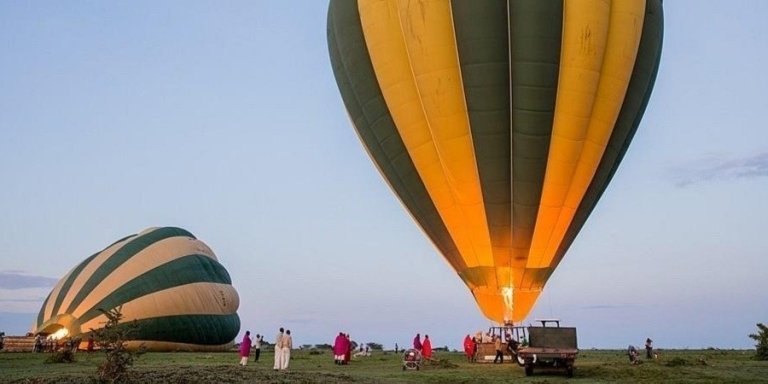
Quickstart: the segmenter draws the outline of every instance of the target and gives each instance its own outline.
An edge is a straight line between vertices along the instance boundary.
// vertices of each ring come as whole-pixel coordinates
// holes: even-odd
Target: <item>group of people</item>
[[[250,352],[253,347],[255,356],[254,362],[258,362],[260,356],[261,348],[261,343],[263,340],[263,336],[258,334],[251,340],[250,331],[246,331],[245,335],[240,344],[239,350],[239,354],[241,358],[239,365],[246,366],[249,358]]]
[[[275,349],[274,363],[273,370],[284,370],[288,368],[292,348],[294,347],[290,330],[285,330],[282,326],[276,336],[274,349]]]
[[[274,347],[274,361],[273,370],[284,370],[288,368],[291,354],[291,350],[293,347],[293,342],[290,330],[286,330],[281,327],[276,337]],[[247,330],[240,344],[239,353],[241,358],[239,365],[246,366],[249,358],[251,349],[253,348],[255,357],[253,361],[258,362],[260,357],[261,347],[263,340],[263,335],[256,334],[255,338],[251,339],[250,334]]]
[[[333,347],[334,359],[334,363],[337,365],[344,365],[349,364],[350,360],[351,360],[352,342],[349,334],[345,334],[344,332],[339,332],[334,341]]]
[[[629,345],[627,352],[630,363],[634,365],[639,364],[639,353],[637,349],[634,345]],[[653,341],[649,338],[647,338],[645,343],[646,357],[648,359],[653,359],[657,358],[657,354],[653,350]]]
[[[429,339],[429,335],[425,334],[423,342],[421,339],[419,333],[417,333],[413,340],[413,348],[421,353],[422,358],[427,360],[431,360],[432,354],[432,349],[431,340]]]
[[[494,343],[495,352],[494,363],[503,364],[505,353],[512,355],[515,355],[520,344],[508,333],[505,334],[503,338],[499,335],[493,335],[489,333],[484,333],[478,331],[474,336],[466,335],[464,339],[463,344],[465,355],[468,362],[476,362],[478,349],[478,345],[481,343]]]

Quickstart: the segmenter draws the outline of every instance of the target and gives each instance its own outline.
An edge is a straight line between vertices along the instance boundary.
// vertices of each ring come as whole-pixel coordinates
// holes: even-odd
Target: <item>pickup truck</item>
[[[578,351],[577,343],[576,328],[570,327],[560,327],[559,320],[549,319],[545,320],[537,320],[542,324],[538,326],[530,326],[526,328],[528,339],[527,345],[517,348],[517,362],[524,367],[526,376],[533,375],[534,369],[545,368],[551,368],[564,369],[567,377],[573,377],[574,364]]]

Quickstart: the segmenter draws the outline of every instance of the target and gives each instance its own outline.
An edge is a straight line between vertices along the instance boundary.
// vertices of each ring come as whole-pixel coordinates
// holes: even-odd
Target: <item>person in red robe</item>
[[[421,352],[423,347],[422,343],[420,339],[420,335],[421,334],[417,333],[413,340],[413,349],[417,350],[417,351]]]
[[[344,364],[348,364],[350,362],[351,358],[352,346],[351,339],[349,334],[346,334],[346,343],[345,341],[346,351],[344,357]]]
[[[335,364],[339,365],[343,364],[345,353],[346,355],[346,338],[342,331],[338,333],[340,334],[336,336],[333,349],[334,355]]]
[[[250,332],[247,330],[243,339],[240,344],[239,354],[241,358],[240,365],[246,366],[250,352],[251,348],[252,341],[250,337]]]
[[[470,335],[466,335],[466,336],[463,343],[465,355],[466,355],[468,362],[472,362],[473,361],[474,351],[475,344]]]
[[[422,355],[425,359],[430,360],[431,360],[432,354],[432,349],[431,342],[428,335],[425,334],[424,340],[422,343]]]

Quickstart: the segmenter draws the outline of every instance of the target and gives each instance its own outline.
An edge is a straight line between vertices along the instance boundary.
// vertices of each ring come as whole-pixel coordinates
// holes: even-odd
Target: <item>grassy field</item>
[[[753,360],[754,351],[728,350],[661,350],[659,359],[634,366],[630,365],[623,351],[583,350],[577,359],[574,377],[568,380],[560,371],[545,372],[539,371],[529,378],[525,376],[522,368],[515,365],[467,364],[460,353],[439,353],[435,356],[440,362],[425,365],[419,370],[402,371],[401,357],[393,353],[376,352],[370,357],[355,359],[348,366],[335,366],[329,351],[318,355],[303,351],[294,351],[288,371],[276,372],[272,370],[272,352],[263,353],[261,361],[244,367],[237,365],[238,357],[236,352],[224,353],[148,353],[140,357],[131,369],[131,382],[142,383],[241,383],[245,382],[278,383],[504,383],[511,381],[526,383],[611,383],[622,382],[645,383],[768,383],[768,361]],[[95,382],[96,367],[104,358],[99,352],[91,355],[80,352],[75,363],[54,364],[45,362],[46,355],[27,353],[0,353],[0,382],[27,383],[72,383]]]

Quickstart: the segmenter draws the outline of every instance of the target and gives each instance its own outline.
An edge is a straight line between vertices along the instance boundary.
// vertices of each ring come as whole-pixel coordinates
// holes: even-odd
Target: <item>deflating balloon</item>
[[[493,0],[479,1],[418,1],[332,0],[329,7],[327,36],[332,67],[346,108],[361,140],[376,165],[409,212],[470,289],[485,316],[499,322],[523,320],[610,181],[637,128],[648,101],[657,72],[662,47],[662,0],[592,1]]]
[[[65,328],[70,336],[75,337],[103,327],[107,319],[101,311],[120,307],[124,322],[136,320],[137,330],[132,336],[136,344],[141,343],[151,350],[214,350],[227,348],[239,332],[240,322],[237,312],[239,300],[228,273],[208,246],[183,229],[170,227],[148,229],[140,233],[121,239],[77,265],[59,281],[42,305],[33,332],[49,334]]]

